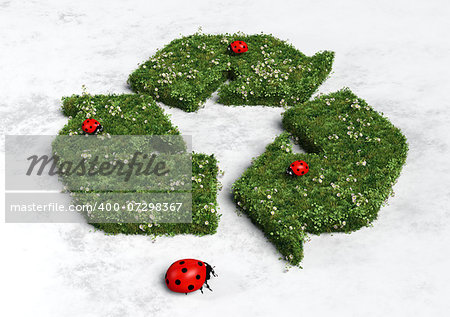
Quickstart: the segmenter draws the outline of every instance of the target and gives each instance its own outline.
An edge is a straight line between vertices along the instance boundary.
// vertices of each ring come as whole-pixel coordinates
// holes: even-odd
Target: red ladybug
[[[305,161],[301,160],[300,161],[296,161],[294,162],[287,168],[286,173],[291,176],[295,174],[295,175],[300,176],[305,174],[309,171],[309,167]]]
[[[240,54],[248,51],[248,45],[243,41],[238,40],[233,42],[229,45],[229,50],[236,54]]]
[[[101,125],[97,120],[93,119],[87,119],[83,122],[82,126],[82,130],[86,133],[91,134],[95,134],[99,132],[103,131],[103,127]]]
[[[175,262],[170,266],[165,275],[165,282],[167,286],[171,291],[181,293],[189,293],[200,289],[203,294],[203,284],[207,288],[212,291],[207,282],[210,279],[211,275],[217,276],[211,266],[205,262],[194,259],[182,259]]]

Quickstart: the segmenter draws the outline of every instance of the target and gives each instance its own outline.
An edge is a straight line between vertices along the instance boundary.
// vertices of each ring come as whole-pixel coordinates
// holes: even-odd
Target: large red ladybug
[[[103,127],[101,125],[97,120],[93,119],[87,119],[83,122],[82,126],[82,130],[86,133],[91,134],[95,134],[99,132],[103,131]]]
[[[228,48],[230,50],[234,53],[236,54],[240,54],[248,51],[248,45],[243,41],[238,40],[231,43]]]
[[[305,174],[309,171],[309,167],[305,161],[301,160],[300,161],[296,161],[294,162],[287,168],[286,173],[291,176],[295,174],[295,175],[300,176]]]
[[[194,259],[182,259],[173,263],[168,269],[165,275],[165,282],[168,288],[172,291],[180,293],[189,293],[200,289],[203,294],[203,284],[207,288],[212,291],[207,282],[210,279],[211,275],[217,276],[211,266],[205,262]]]

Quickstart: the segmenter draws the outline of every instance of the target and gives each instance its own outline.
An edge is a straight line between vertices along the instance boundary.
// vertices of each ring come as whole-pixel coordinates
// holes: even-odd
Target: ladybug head
[[[215,277],[217,277],[217,275],[214,270],[212,266],[205,262],[203,263],[205,263],[206,271],[206,277],[205,281],[207,281],[211,278],[211,274]]]
[[[286,171],[286,174],[290,175],[288,176],[293,176],[294,174],[292,169],[291,166],[289,166]]]
[[[96,129],[96,133],[98,133],[103,131],[103,126],[100,124],[99,124]]]

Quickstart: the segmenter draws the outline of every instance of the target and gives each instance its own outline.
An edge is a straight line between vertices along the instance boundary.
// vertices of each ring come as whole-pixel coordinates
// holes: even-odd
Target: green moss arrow
[[[291,108],[283,114],[283,127],[288,131],[278,136],[254,162],[252,166],[233,184],[234,197],[237,203],[264,232],[291,264],[298,264],[303,256],[303,243],[307,233],[318,234],[328,232],[350,232],[368,225],[375,219],[382,204],[388,197],[406,159],[408,147],[405,136],[384,117],[375,111],[363,100],[355,96],[351,91],[345,89],[338,92],[321,96],[313,100]],[[304,176],[294,177],[286,175],[285,170],[294,160],[305,160],[311,169]],[[293,153],[290,139],[291,135],[306,150],[306,154]]]
[[[195,111],[219,88],[219,102],[228,105],[257,105],[280,106],[306,101],[326,78],[331,70],[334,54],[328,51],[316,53],[313,57],[308,57],[286,42],[266,34],[253,35],[235,34],[209,35],[196,34],[174,40],[162,49],[156,52],[150,59],[143,63],[130,75],[128,82],[133,90],[138,93],[150,95],[168,105],[188,111]],[[249,51],[243,54],[231,56],[227,50],[227,45],[237,39],[245,41],[248,45]]]

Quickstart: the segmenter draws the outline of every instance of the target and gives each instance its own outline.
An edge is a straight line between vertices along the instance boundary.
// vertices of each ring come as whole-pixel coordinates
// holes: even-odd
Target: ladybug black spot
[[[300,163],[300,165],[303,165],[303,163]]]
[[[200,275],[196,275],[196,279],[198,280],[202,277]]]
[[[246,48],[245,44],[243,47],[244,48]]]
[[[181,282],[178,278],[175,282],[176,285],[180,285],[181,283]]]
[[[169,281],[170,280],[166,279],[166,284],[169,285]]]
[[[198,260],[198,265],[201,266],[203,266],[203,263],[199,261]]]
[[[297,170],[298,171],[299,171],[298,167]]]
[[[184,273],[188,272],[187,271],[187,268],[183,268],[181,271]]]
[[[189,290],[193,290],[194,289],[194,285],[189,285],[188,288]]]
[[[239,44],[242,44],[242,41],[239,41]]]
[[[304,171],[302,171],[301,174],[304,174]]]
[[[181,265],[185,263],[185,261],[180,261],[179,264]]]
[[[238,52],[242,51],[240,50],[242,49],[238,49]]]
[[[94,127],[90,126],[90,130],[91,129]]]
[[[237,48],[236,44],[234,47],[235,48]]]

